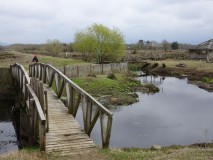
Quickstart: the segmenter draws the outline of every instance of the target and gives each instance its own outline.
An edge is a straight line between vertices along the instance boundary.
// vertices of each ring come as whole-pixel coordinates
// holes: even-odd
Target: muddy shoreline
[[[213,92],[213,83],[211,82],[207,82],[202,79],[206,78],[213,79],[213,72],[208,72],[195,69],[193,69],[185,68],[185,66],[180,64],[180,65],[174,68],[170,67],[166,67],[158,66],[154,68],[152,66],[154,65],[148,65],[144,67],[142,67],[142,71],[145,72],[150,75],[167,76],[171,77],[169,76],[180,78],[186,78],[188,79],[188,83],[193,84],[207,91],[212,92]]]

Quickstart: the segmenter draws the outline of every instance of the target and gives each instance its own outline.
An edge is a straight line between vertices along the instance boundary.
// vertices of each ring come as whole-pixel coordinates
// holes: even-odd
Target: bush
[[[112,79],[116,79],[116,77],[114,73],[109,73],[107,76],[107,78]]]
[[[202,83],[203,82],[213,83],[213,79],[207,77],[203,77],[202,79]]]
[[[207,77],[203,77],[202,80],[202,82],[208,82],[209,81]]]
[[[156,66],[157,68],[159,64],[158,63],[154,63],[152,66],[152,69],[156,68]]]
[[[140,66],[137,64],[130,64],[129,62],[128,67],[128,69],[132,71],[140,71]]]
[[[162,68],[166,68],[166,64],[164,62],[162,65]]]

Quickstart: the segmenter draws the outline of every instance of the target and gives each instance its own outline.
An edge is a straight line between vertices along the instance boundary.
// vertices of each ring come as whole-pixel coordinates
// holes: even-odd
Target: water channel
[[[140,77],[139,80],[144,83],[149,83],[151,82],[160,89],[160,93],[153,94],[137,93],[139,97],[139,102],[128,106],[122,106],[110,109],[114,113],[113,118],[113,123],[110,143],[111,147],[135,147],[146,148],[156,144],[163,146],[178,145],[188,145],[196,143],[202,143],[204,142],[209,143],[213,141],[213,94],[197,87],[197,86],[187,83],[187,79],[180,79],[172,77],[168,77],[164,78],[160,77],[153,78],[149,77]],[[95,143],[101,145],[100,129],[98,124],[96,125],[91,135],[91,136]],[[82,122],[79,115],[76,117]]]
[[[18,146],[17,139],[15,131],[11,117],[12,111],[12,104],[9,102],[1,102],[0,105],[0,154],[4,154],[8,152],[13,151],[13,152],[18,150]]]

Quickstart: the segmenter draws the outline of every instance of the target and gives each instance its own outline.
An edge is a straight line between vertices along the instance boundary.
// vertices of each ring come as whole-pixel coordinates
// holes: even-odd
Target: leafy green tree
[[[52,40],[47,40],[47,44],[45,46],[45,51],[49,53],[50,54],[55,56],[64,51],[65,46],[58,40],[56,39]]]
[[[163,48],[166,52],[169,48],[169,44],[167,40],[163,40],[161,43],[163,47]]]
[[[174,41],[171,45],[171,47],[174,51],[175,50],[179,48],[179,45],[177,41],[175,43]]]
[[[76,33],[75,36],[75,42],[73,43],[73,47],[75,51],[77,51],[82,52],[84,56],[84,60],[88,61],[94,59],[100,63],[104,61],[116,61],[124,55],[125,51],[124,38],[121,32],[117,29],[110,29],[100,24],[96,24],[96,23],[84,30]]]

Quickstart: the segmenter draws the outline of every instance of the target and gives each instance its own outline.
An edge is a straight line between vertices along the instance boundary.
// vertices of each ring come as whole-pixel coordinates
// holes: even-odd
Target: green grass
[[[109,149],[101,150],[100,152],[103,154],[107,155],[107,158],[108,156],[110,160],[130,160],[134,159],[139,160],[168,160],[166,159],[173,160],[194,160],[213,159],[213,148],[211,147],[207,148],[195,147],[183,147],[179,146],[175,147],[171,146],[172,147],[167,147],[160,149],[162,150],[142,149],[133,148],[123,149]]]
[[[100,75],[96,77],[83,77],[73,78],[72,80],[78,85],[84,89],[89,93],[95,95],[115,95],[121,93],[128,93],[132,91],[132,88],[136,87],[141,85],[139,81],[129,78],[128,79],[125,75],[117,74],[115,79],[114,80],[107,78],[107,75]]]
[[[50,64],[56,67],[62,67],[68,65],[83,65],[88,64],[88,63],[82,60],[76,59],[72,59],[56,57],[42,55],[38,55],[39,61],[40,62]],[[13,57],[6,58],[2,60],[1,59],[0,67],[8,67],[13,64],[16,63],[18,63],[22,65],[27,69],[29,68],[29,64],[33,64],[32,63],[33,54],[23,54],[18,52],[10,51],[10,54],[13,54]]]
[[[202,61],[188,60],[175,60],[167,59],[169,60],[155,61],[151,61],[149,62],[155,63],[156,63],[156,62],[160,64],[160,65],[164,63],[166,66],[167,67],[177,67],[175,66],[181,63],[185,64],[187,66],[185,67],[189,69],[193,69],[209,72],[213,72],[213,63],[207,63],[206,61]]]
[[[203,77],[202,79],[202,83],[203,82],[213,83],[213,79],[207,77]]]
[[[88,64],[88,63],[82,60],[71,59],[63,58],[56,57],[46,56],[40,56],[39,59],[40,62],[48,64],[51,64],[56,67],[60,67],[70,65],[83,65]]]
[[[93,152],[85,154],[83,152],[82,155],[65,156],[65,157],[55,154],[56,155],[51,154],[49,155],[45,153],[39,151],[39,149],[35,148],[30,148],[24,149],[18,152],[11,153],[6,155],[0,155],[0,159],[3,160],[31,160],[29,159],[38,160],[58,160],[56,159],[67,160],[71,159],[88,160],[92,159],[95,160],[204,160],[204,159],[208,160],[212,160],[213,158],[213,148],[211,147],[175,147],[171,146],[173,147],[167,147],[160,149],[162,150],[142,149],[135,148],[121,149],[96,149],[98,150]]]

